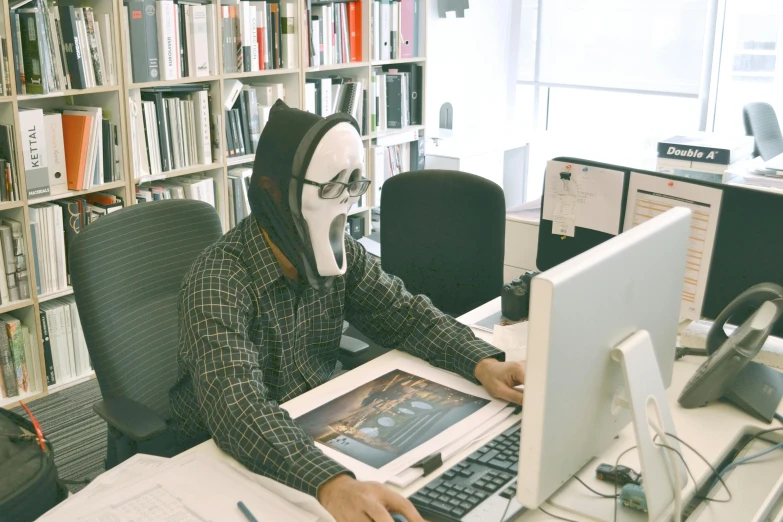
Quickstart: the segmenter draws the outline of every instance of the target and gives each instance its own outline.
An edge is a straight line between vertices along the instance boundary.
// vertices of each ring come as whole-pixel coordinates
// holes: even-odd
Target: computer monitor
[[[640,433],[649,433],[646,403],[649,399],[658,404],[655,425],[667,431],[674,430],[663,390],[671,384],[691,214],[687,208],[674,208],[534,277],[531,284],[531,293],[524,407],[522,421],[517,499],[527,508],[537,508],[592,459],[607,450],[617,434],[633,420],[636,425],[646,493],[652,521],[653,511],[669,508],[673,500],[671,466],[684,473],[647,435],[645,445]]]

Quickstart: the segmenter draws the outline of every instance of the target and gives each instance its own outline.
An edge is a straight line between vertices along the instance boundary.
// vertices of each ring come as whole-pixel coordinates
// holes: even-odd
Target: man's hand
[[[475,368],[474,374],[488,392],[494,397],[521,405],[523,404],[524,393],[513,387],[523,384],[525,379],[525,362],[501,362],[494,358],[487,358],[480,361]]]
[[[348,475],[339,475],[323,483],[319,489],[318,500],[331,515],[339,522],[392,522],[391,513],[398,513],[406,517],[409,522],[424,522],[414,506],[406,499],[388,488],[382,484],[374,482],[360,482]]]

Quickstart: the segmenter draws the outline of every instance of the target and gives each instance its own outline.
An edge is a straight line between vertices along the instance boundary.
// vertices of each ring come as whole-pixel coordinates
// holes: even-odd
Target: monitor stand
[[[672,513],[674,497],[674,477],[672,470],[679,475],[682,489],[687,485],[687,474],[680,457],[670,450],[659,446],[662,441],[654,438],[656,433],[651,426],[658,426],[662,432],[676,435],[675,429],[652,343],[649,333],[643,330],[636,332],[617,346],[612,353],[612,357],[623,369],[625,386],[628,396],[623,393],[617,393],[614,404],[630,410],[639,460],[641,464],[642,483],[648,508],[647,520],[654,521],[662,519],[666,513]],[[615,507],[613,502],[593,496],[574,495],[574,487],[584,488],[577,484],[577,486],[565,487],[550,498],[550,503],[564,509],[598,520],[613,520]],[[639,520],[640,511],[617,505],[617,520]],[[669,445],[680,452],[679,442],[670,438]],[[587,465],[594,469],[595,461]]]

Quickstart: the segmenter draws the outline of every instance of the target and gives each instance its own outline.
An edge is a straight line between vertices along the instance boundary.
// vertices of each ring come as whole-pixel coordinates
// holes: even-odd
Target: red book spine
[[[362,12],[361,1],[354,1],[348,3],[349,14],[348,17],[350,40],[350,62],[362,62]]]

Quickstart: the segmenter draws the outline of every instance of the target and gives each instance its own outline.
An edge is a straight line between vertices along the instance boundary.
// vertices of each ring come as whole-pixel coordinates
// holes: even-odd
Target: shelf
[[[424,129],[424,125],[412,125],[399,129],[388,129],[381,131],[377,131],[370,134],[369,138],[371,139],[382,138],[395,135],[400,134],[406,133],[412,131],[419,130],[419,131]]]
[[[59,298],[68,296],[73,294],[73,287],[67,287],[66,289],[38,296],[38,302],[41,303]]]
[[[426,58],[420,57],[413,57],[411,58],[404,58],[388,60],[373,60],[372,63],[373,66],[379,66],[400,64],[417,63],[422,63],[426,61]]]
[[[255,159],[254,153],[249,155],[245,155],[241,156],[231,157],[227,159],[227,163],[229,167],[249,163],[253,163]]]
[[[165,80],[137,83],[132,83],[127,87],[130,89],[137,89],[158,87],[178,85],[200,83],[205,83],[218,80],[222,78],[222,76],[205,76],[201,77],[188,77],[171,80]]]
[[[23,207],[24,206],[24,202],[20,201],[15,201],[11,202],[0,202],[0,211],[6,210]]]
[[[9,103],[13,101],[13,96],[0,96],[0,103],[6,102],[10,102]]]
[[[134,183],[138,185],[154,181],[159,181],[210,170],[220,169],[224,166],[219,163],[210,163],[212,164],[201,165],[203,164],[196,165],[182,169],[178,169],[162,173],[157,175],[143,176],[134,180]]]
[[[0,306],[0,314],[5,313],[12,312],[22,308],[34,305],[32,299],[25,299],[11,302]]]
[[[231,73],[227,73],[223,75],[223,79],[239,79],[259,77],[279,75],[298,74],[299,70],[298,68],[294,69],[287,68],[285,69],[274,69],[255,71]]]
[[[335,64],[331,65],[327,65],[312,67],[307,67],[304,69],[306,73],[315,72],[331,71],[349,69],[362,68],[370,66],[369,62],[350,62],[352,63]]]
[[[126,183],[125,181],[118,181],[116,182],[106,183],[89,189],[77,191],[69,191],[59,194],[47,196],[39,198],[35,198],[28,200],[28,205],[37,204],[77,196],[113,189],[125,187]]]
[[[52,92],[47,94],[35,94],[17,95],[17,101],[32,101],[42,99],[47,99],[71,96],[95,94],[118,91],[119,87],[115,85],[113,86],[102,86],[84,89],[71,89],[69,90]]]
[[[48,392],[49,394],[57,392],[88,381],[95,378],[95,371],[90,371],[90,372],[67,381],[60,383],[59,382],[48,388]]]
[[[27,401],[31,399],[33,400],[42,396],[44,392],[39,390],[36,390],[18,395],[13,397],[4,398],[0,398],[0,408],[5,408],[10,409],[15,407],[19,405],[19,400]]]

